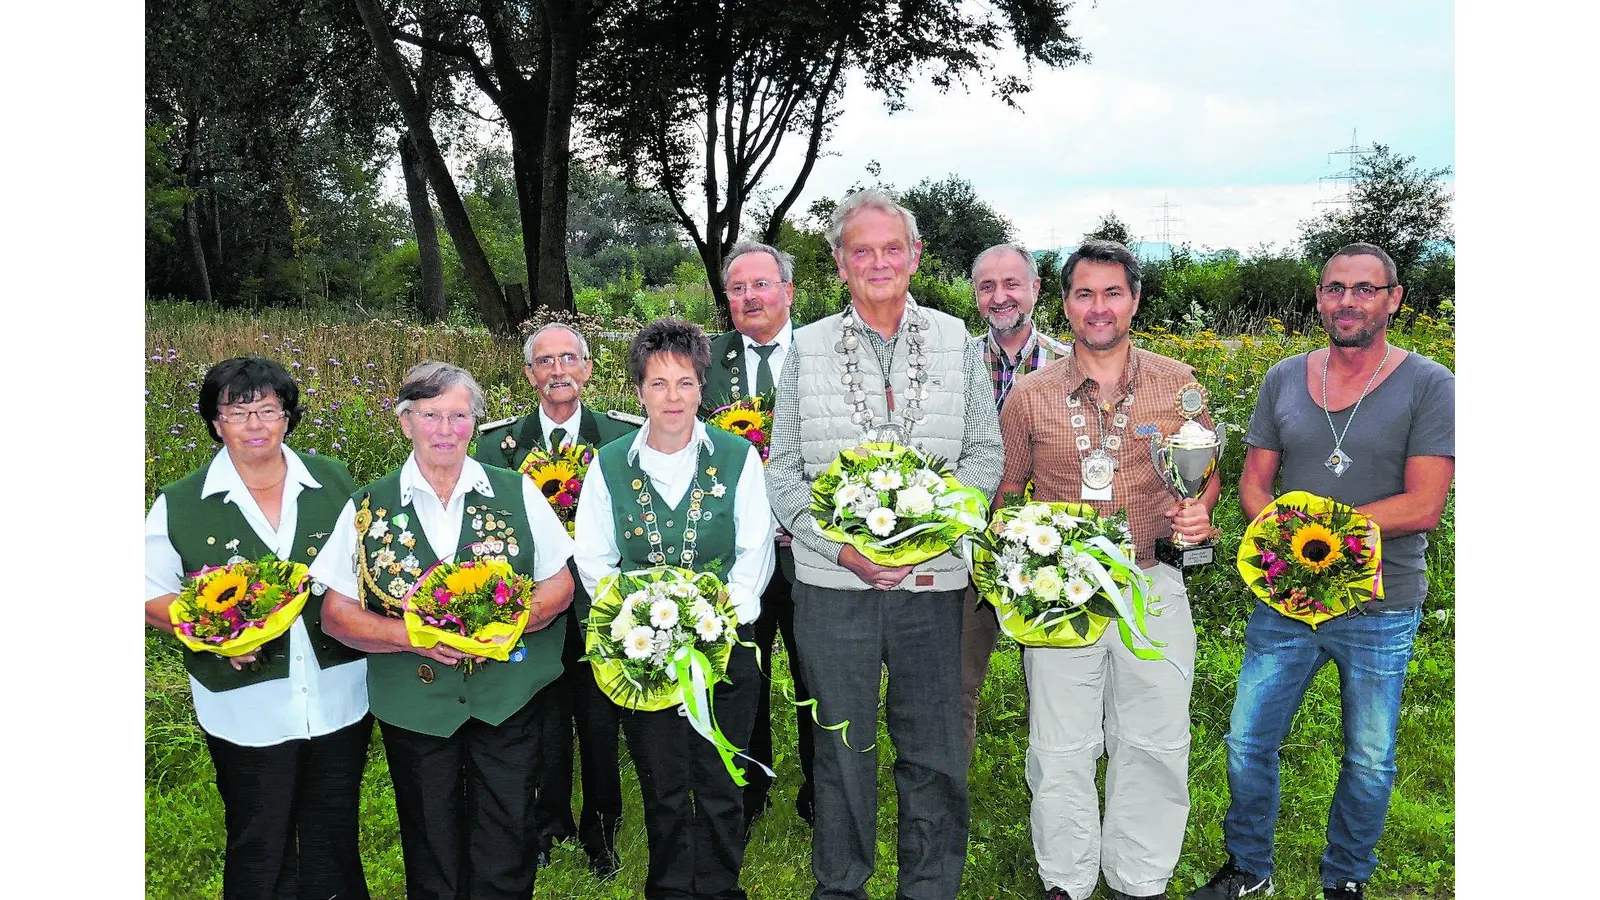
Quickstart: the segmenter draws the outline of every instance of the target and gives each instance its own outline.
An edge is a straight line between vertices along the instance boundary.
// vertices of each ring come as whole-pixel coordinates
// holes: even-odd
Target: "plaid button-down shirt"
[[[972,339],[982,347],[984,362],[992,380],[996,408],[1001,409],[1016,379],[1055,360],[1071,354],[1071,345],[1054,339],[1034,326],[1030,326],[1030,336],[1013,360],[997,342],[991,331]]]

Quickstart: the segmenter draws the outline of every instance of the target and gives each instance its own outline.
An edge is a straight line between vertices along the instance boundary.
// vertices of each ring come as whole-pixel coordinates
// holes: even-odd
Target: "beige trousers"
[[[1063,887],[1073,898],[1089,898],[1102,871],[1110,887],[1136,898],[1163,892],[1179,858],[1189,807],[1187,769],[1190,734],[1189,706],[1196,642],[1193,621],[1180,574],[1163,563],[1145,572],[1154,582],[1149,632],[1184,675],[1166,661],[1138,659],[1126,648],[1114,623],[1093,646],[1078,648],[1030,648],[1023,658],[1029,693],[1029,743],[1025,773],[1033,795],[1030,823],[1040,878],[1049,887]],[[1103,751],[1108,756],[1103,819],[1096,790],[1096,765]]]

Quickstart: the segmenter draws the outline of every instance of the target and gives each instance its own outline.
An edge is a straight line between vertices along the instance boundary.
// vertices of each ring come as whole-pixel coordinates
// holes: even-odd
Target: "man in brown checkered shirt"
[[[1020,494],[1031,479],[1036,501],[1089,501],[1103,514],[1126,508],[1138,563],[1153,580],[1149,633],[1176,666],[1135,658],[1111,627],[1092,645],[1076,648],[1030,648],[1023,658],[1029,691],[1028,783],[1033,792],[1031,819],[1034,847],[1046,900],[1087,900],[1103,871],[1112,898],[1163,897],[1178,858],[1188,813],[1189,701],[1195,657],[1195,634],[1181,573],[1154,558],[1154,540],[1174,533],[1198,541],[1210,533],[1209,514],[1221,489],[1215,477],[1198,499],[1173,501],[1148,455],[1148,440],[1177,431],[1183,420],[1176,405],[1180,388],[1195,378],[1191,366],[1132,346],[1127,335],[1139,301],[1139,264],[1125,246],[1110,241],[1088,241],[1070,256],[1063,267],[1064,306],[1075,337],[1072,355],[1018,381],[1000,415],[1006,463],[998,495]],[[1084,482],[1082,460],[1103,452],[1116,461],[1111,486],[1098,492]],[[1096,789],[1096,764],[1103,751],[1108,755],[1103,824]]]
[[[1005,242],[982,251],[974,260],[971,276],[978,311],[990,327],[985,334],[971,338],[982,349],[984,362],[993,382],[996,407],[1000,410],[1018,378],[1071,353],[1072,348],[1034,326],[1032,319],[1041,284],[1034,256],[1018,244]],[[993,606],[980,602],[970,584],[963,602],[962,667],[966,745],[969,761],[975,748],[976,717],[982,685],[998,640],[998,622]]]

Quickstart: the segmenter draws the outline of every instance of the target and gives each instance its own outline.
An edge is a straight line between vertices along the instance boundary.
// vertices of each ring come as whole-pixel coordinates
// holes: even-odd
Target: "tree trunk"
[[[491,266],[471,226],[466,209],[431,131],[427,115],[414,90],[405,66],[389,35],[389,21],[378,0],[355,0],[358,11],[373,43],[380,69],[403,114],[422,167],[438,199],[447,231],[456,248],[475,298],[480,316],[491,332],[510,335],[515,327]]]
[[[200,115],[189,115],[186,125],[185,150],[183,164],[185,185],[191,193],[183,211],[191,266],[191,288],[194,300],[209,304],[213,299],[210,286],[208,270],[200,228],[199,161],[199,135]]]
[[[572,3],[546,3],[548,78],[548,89],[542,151],[542,186],[538,222],[538,248],[537,281],[530,279],[533,305],[571,311],[576,309],[568,269],[567,234],[571,127],[577,97],[579,61],[583,53],[584,25],[589,15],[588,2],[578,0]]]
[[[523,236],[523,246],[528,286],[532,289],[537,282],[539,259],[539,233],[538,221],[542,188],[540,135],[541,129],[533,127],[522,113],[505,116],[508,131],[511,137],[514,182],[516,186],[519,220]],[[518,322],[527,319],[528,312],[526,305],[518,314]],[[539,103],[541,113],[544,106]]]
[[[424,322],[432,323],[442,321],[448,312],[443,289],[443,273],[436,225],[429,199],[426,177],[422,170],[409,132],[402,132],[398,141],[402,171],[404,175],[409,209],[418,244],[421,281],[418,301],[419,311]]]

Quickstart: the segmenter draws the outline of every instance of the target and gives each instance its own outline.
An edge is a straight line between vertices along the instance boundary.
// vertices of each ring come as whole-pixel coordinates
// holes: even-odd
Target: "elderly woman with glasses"
[[[729,682],[715,684],[711,703],[724,734],[736,747],[748,745],[761,683],[752,642],[762,594],[774,568],[774,532],[759,453],[748,441],[696,419],[709,358],[709,341],[698,326],[670,317],[647,325],[634,337],[628,371],[646,413],[646,423],[632,440],[618,439],[602,448],[587,473],[576,518],[577,568],[590,597],[605,576],[664,564],[719,575],[736,611],[741,646],[734,646],[727,668]],[[737,880],[743,857],[743,796],[714,745],[701,737],[677,709],[623,712],[623,729],[640,781],[649,850],[644,896],[649,900],[696,898],[727,900],[746,897]],[[580,608],[580,622],[590,613]]]
[[[364,898],[368,896],[358,849],[359,788],[371,731],[363,655],[328,637],[320,627],[324,599],[314,592],[288,632],[255,652],[234,658],[182,649],[197,718],[212,758],[225,812],[224,898]],[[244,356],[219,362],[207,371],[200,389],[199,412],[213,439],[223,446],[208,463],[161,489],[147,517],[145,543],[146,623],[171,634],[170,608],[186,575],[206,567],[271,557],[310,565],[355,485],[344,462],[324,456],[298,453],[283,442],[302,417],[297,384],[279,362]]]
[[[381,730],[394,788],[409,897],[525,900],[532,895],[536,867],[531,848],[536,776],[536,732],[546,694],[541,690],[561,673],[562,626],[548,627],[570,603],[573,583],[566,566],[573,543],[531,481],[511,471],[481,464],[466,454],[484,405],[483,391],[467,371],[442,362],[423,362],[410,369],[400,388],[396,410],[413,451],[402,466],[353,493],[311,575],[329,587],[323,625],[330,635],[368,654],[368,693]],[[429,648],[413,647],[402,619],[406,597],[435,562],[458,563],[474,559],[499,559],[537,582],[525,631],[507,663],[473,657],[441,644]]]

